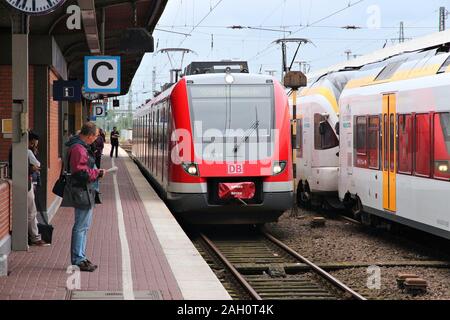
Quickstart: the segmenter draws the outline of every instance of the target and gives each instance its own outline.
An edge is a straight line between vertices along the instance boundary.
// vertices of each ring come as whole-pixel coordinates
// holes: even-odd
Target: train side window
[[[144,166],[145,166],[145,146],[144,142],[145,136],[145,116],[142,116],[141,119],[141,161]]]
[[[144,142],[145,136],[145,116],[142,116],[141,119],[141,156],[142,160],[141,161],[144,166],[145,166],[145,146]]]
[[[383,141],[383,170],[388,170],[389,162],[389,149],[388,151],[389,142],[388,137],[389,139],[388,128],[388,119],[387,114],[384,114],[383,117],[383,137],[382,135]]]
[[[147,140],[148,146],[148,155],[147,153],[148,159],[148,167],[151,171],[152,159],[151,155],[152,141],[152,128],[153,114],[151,110],[149,110],[149,114],[148,131],[148,142]]]
[[[390,165],[390,170],[391,172],[395,172],[395,123],[395,116],[392,112],[390,115],[389,126],[389,132],[390,130],[389,136],[390,140],[389,141],[390,157],[389,161]]]
[[[303,158],[303,136],[302,138],[303,132],[303,119],[297,119],[296,127],[297,125],[296,132],[296,141],[297,157],[299,158]]]
[[[140,136],[141,134],[141,117],[139,117],[138,120],[138,140],[137,138],[138,144],[138,157],[140,160],[141,154],[140,142],[141,136]]]
[[[161,173],[162,181],[164,181],[164,164],[166,160],[166,132],[167,128],[166,123],[166,119],[167,103],[165,102],[163,106],[162,113],[161,121],[162,123],[162,133],[163,131],[161,138],[161,152],[162,158]]]
[[[152,128],[152,114],[151,110],[149,110],[148,117],[148,137],[146,142],[147,144],[147,152],[148,164],[148,168],[150,168],[151,164],[151,150]]]
[[[450,180],[450,112],[445,113],[436,113],[434,116],[434,177],[440,179]]]
[[[164,149],[166,137],[166,103],[164,103],[163,107],[161,110],[161,133],[160,148],[162,152],[163,156],[164,154]]]
[[[398,117],[398,173],[410,174],[412,173],[413,155],[413,119],[411,114],[399,114]]]
[[[379,147],[380,141],[379,143],[380,131],[380,120],[379,116],[369,116],[368,137],[368,146],[367,150],[369,161],[368,159],[369,164],[369,168],[374,169],[379,169]]]
[[[339,142],[332,128],[328,122],[325,116],[318,114],[314,114],[314,142],[316,150],[324,150],[333,148],[338,146]]]
[[[158,159],[159,153],[158,153],[159,148],[159,144],[160,130],[160,111],[158,108],[156,115],[156,132],[155,149],[156,155],[155,155]]]
[[[368,166],[367,142],[367,116],[358,116],[355,120],[356,125],[354,131],[355,129],[354,135],[355,165],[356,167],[367,168]]]
[[[154,173],[155,167],[155,154],[156,136],[156,111],[154,110],[151,112],[153,113],[152,128],[152,170]]]
[[[417,114],[415,117],[415,164],[414,173],[419,176],[424,176],[429,177],[431,172],[430,164],[431,152],[431,137],[430,118],[430,114]]]

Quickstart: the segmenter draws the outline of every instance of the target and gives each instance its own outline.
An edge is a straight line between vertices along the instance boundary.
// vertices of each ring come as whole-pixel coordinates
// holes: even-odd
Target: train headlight
[[[284,170],[286,166],[286,161],[276,161],[278,162],[274,162],[273,169],[273,174],[276,175],[277,175],[284,171]]]
[[[439,172],[443,172],[445,173],[449,172],[449,163],[447,162],[438,162],[437,164],[437,168]]]
[[[232,84],[234,81],[234,77],[230,74],[226,74],[225,78],[225,82],[228,84]]]
[[[182,163],[182,166],[185,171],[186,172],[191,175],[194,176],[198,176],[198,169],[197,164],[193,163]]]

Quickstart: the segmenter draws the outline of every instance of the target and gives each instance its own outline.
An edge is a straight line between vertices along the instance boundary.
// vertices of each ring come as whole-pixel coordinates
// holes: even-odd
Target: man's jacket
[[[69,141],[65,144],[68,148],[67,154],[68,168],[71,174],[71,178],[74,185],[79,186],[86,186],[88,190],[92,205],[92,207],[94,203],[95,191],[92,184],[98,179],[100,170],[95,168],[95,159],[90,147],[85,143],[76,135],[69,139]]]

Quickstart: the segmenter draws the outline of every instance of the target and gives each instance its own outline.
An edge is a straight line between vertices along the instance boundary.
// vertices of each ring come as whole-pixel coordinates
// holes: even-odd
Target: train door
[[[383,132],[382,139],[383,187],[383,208],[394,213],[396,210],[396,177],[397,165],[396,142],[397,144],[396,134],[397,130],[396,125],[396,98],[395,94],[383,95],[382,108],[382,127]]]

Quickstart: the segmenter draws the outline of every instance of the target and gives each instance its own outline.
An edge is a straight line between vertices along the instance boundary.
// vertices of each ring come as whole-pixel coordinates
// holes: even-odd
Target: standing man
[[[112,130],[110,140],[112,148],[111,146],[111,149],[110,156],[112,159],[114,148],[115,150],[115,155],[116,159],[118,155],[119,137],[120,135],[116,127],[113,127],[113,132]]]
[[[72,229],[71,252],[71,261],[72,265],[77,265],[81,271],[86,271],[91,272],[96,270],[97,266],[87,259],[86,254],[87,233],[91,224],[94,205],[94,182],[105,175],[106,171],[95,167],[95,158],[90,146],[97,138],[98,130],[95,124],[91,122],[87,122],[82,127],[79,135],[74,136],[65,144],[68,148],[67,155],[68,162],[72,183],[78,185],[85,185],[88,191],[91,207],[87,209],[75,208],[75,221]]]
[[[93,153],[95,157],[95,165],[97,169],[101,169],[101,159],[104,147],[105,137],[105,135],[102,129],[100,127],[99,132],[99,133],[96,140],[91,145],[91,150]],[[95,204],[102,204],[100,197],[99,185],[99,181],[98,180],[94,183],[95,195]]]
[[[35,181],[37,182],[40,177],[40,170],[41,165],[36,156],[38,148],[39,136],[31,131],[29,131],[29,147],[28,152],[29,172],[30,176],[29,179],[31,182],[31,188],[29,188],[28,197],[28,227],[29,241],[32,246],[49,246],[50,244],[41,239],[41,235],[39,234],[37,225],[38,223],[36,216],[37,216],[37,211],[35,193]]]
[[[103,153],[105,138],[105,134],[102,128],[99,129],[99,134],[96,140],[93,145],[95,146],[94,152],[95,156],[95,162],[98,169],[102,168],[101,167],[101,158]]]
[[[28,232],[29,244],[32,246],[50,246],[50,244],[41,239],[41,235],[39,233],[37,225],[37,210],[35,202],[35,196],[34,187],[32,182],[32,178],[33,174],[38,173],[40,169],[40,162],[36,158],[34,154],[38,146],[39,136],[31,131],[29,131],[28,138],[29,142],[28,147],[28,175],[28,191],[27,195],[28,211]],[[12,154],[12,147],[9,152],[9,156],[10,176],[12,180],[12,167],[13,163]]]

